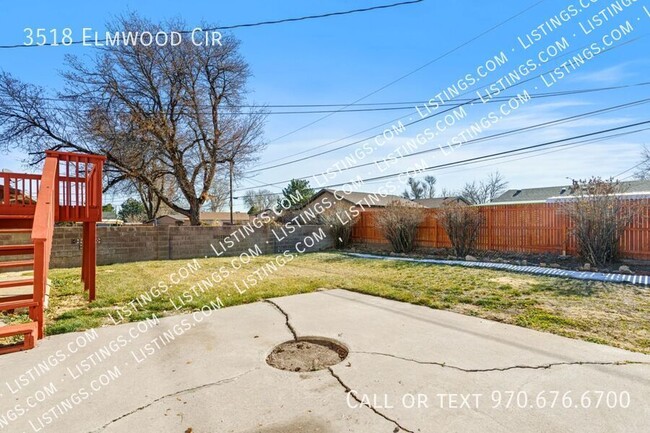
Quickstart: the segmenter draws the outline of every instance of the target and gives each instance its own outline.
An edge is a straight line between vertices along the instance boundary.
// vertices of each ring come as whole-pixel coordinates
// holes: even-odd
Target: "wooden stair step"
[[[11,280],[6,280],[4,281],[0,280],[0,289],[17,287],[28,286],[33,286],[34,282],[33,278],[27,278],[29,279]]]
[[[34,261],[35,260],[32,259],[28,260],[22,260],[10,261],[0,262],[0,269],[6,269],[24,267],[30,267],[34,265]]]
[[[37,322],[31,321],[27,323],[8,325],[4,326],[0,326],[0,337],[7,337],[12,336],[34,332],[37,330]]]
[[[3,301],[0,300],[0,311],[11,310],[22,308],[26,308],[31,307],[38,306],[39,302],[35,301],[32,298],[27,300]]]
[[[8,346],[0,347],[0,354],[4,354],[14,352],[25,350],[29,350],[35,347],[35,342],[37,338],[38,328],[38,322],[28,322],[28,323],[4,326],[0,326],[0,338],[16,336],[17,335],[24,335],[24,339],[22,343]]]
[[[34,297],[33,293],[29,293],[29,294],[16,295],[10,296],[4,296],[0,297],[0,303],[7,302],[20,301],[27,300],[31,301]]]
[[[0,255],[18,255],[33,254],[34,250],[34,244],[22,244],[20,245],[0,245]]]
[[[31,233],[33,229],[27,228],[11,228],[13,229],[0,228],[0,234],[12,234],[27,233]]]

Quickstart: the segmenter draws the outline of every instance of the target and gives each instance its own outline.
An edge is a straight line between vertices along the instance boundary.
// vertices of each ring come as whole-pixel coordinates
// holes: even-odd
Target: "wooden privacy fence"
[[[529,253],[576,254],[575,240],[571,233],[570,222],[557,203],[541,203],[533,204],[489,205],[477,207],[484,218],[477,245],[478,250]],[[632,223],[624,233],[621,240],[621,254],[623,258],[650,260],[650,199],[634,201],[640,205]],[[451,247],[448,237],[437,218],[435,209],[426,209],[426,217],[418,230],[417,241],[418,247],[431,248],[444,248]],[[354,242],[373,244],[387,243],[375,225],[373,215],[380,209],[370,209],[364,211],[353,229],[352,236]]]

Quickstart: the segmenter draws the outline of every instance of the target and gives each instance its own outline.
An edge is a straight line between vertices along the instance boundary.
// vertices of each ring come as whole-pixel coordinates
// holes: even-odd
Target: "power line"
[[[365,106],[402,105],[407,105],[411,108],[415,105],[425,104],[429,101],[389,101],[387,102],[361,103],[353,104],[338,103],[324,104],[257,104],[253,105],[245,104],[235,104],[228,106],[231,108],[304,108],[329,107],[340,107],[345,105],[354,106]],[[573,94],[593,92],[593,91],[612,90],[633,86],[650,84],[650,82],[643,82],[634,84],[583,89],[579,89],[564,91],[548,92],[538,93],[534,96],[541,97],[546,97],[561,96],[568,93]],[[41,100],[63,102],[78,101],[83,102],[84,98],[73,96],[62,96],[58,97],[42,97]],[[461,98],[457,97],[452,101],[465,102],[471,102],[477,98]],[[449,105],[451,101],[440,102],[440,106]],[[497,96],[494,98],[507,98],[507,96]]]
[[[648,103],[650,102],[650,98],[647,98],[626,103],[578,114],[554,120],[540,123],[503,132],[469,140],[463,143],[463,146],[496,139],[506,136],[513,135],[532,130],[574,121],[583,118],[589,117]],[[360,164],[337,169],[337,172],[360,168],[374,164],[381,161],[381,159]],[[426,149],[403,156],[410,157],[438,151],[441,151],[440,146],[432,149]],[[283,184],[290,180],[284,180],[263,186],[269,186]],[[311,179],[314,175],[295,178],[299,180]]]
[[[609,112],[640,105],[646,104],[650,102],[650,98],[636,101],[628,103],[596,110],[551,121],[549,121],[512,130],[490,135],[485,137],[481,137],[464,142],[463,146],[480,142],[488,141],[536,129],[543,128],[553,125],[557,125]],[[339,168],[337,172],[345,171],[371,165],[381,161],[381,159],[357,165]],[[440,150],[438,147],[433,149],[426,149],[411,153],[405,157],[416,156]]]
[[[614,176],[614,178],[618,178],[624,174],[629,172],[637,168],[646,163],[646,161],[643,161],[626,170]],[[634,174],[630,175],[633,176]],[[630,177],[629,175],[628,177]]]
[[[357,103],[385,89],[410,76],[438,61],[457,51],[489,33],[523,14],[529,10],[544,2],[546,0],[539,0],[530,6],[515,14],[466,41],[418,67],[415,69],[397,78],[360,98],[357,99],[350,104]],[[270,141],[269,144],[292,135],[336,114],[336,111],[319,118],[300,127],[282,135]],[[347,108],[351,105],[349,104],[341,108]]]
[[[642,128],[632,131],[624,132],[596,138],[578,141],[573,143],[568,143],[550,147],[551,150],[543,152],[544,149],[535,149],[516,153],[519,154],[527,154],[532,153],[533,155],[518,158],[504,157],[486,158],[486,160],[490,160],[507,159],[508,163],[521,160],[533,158],[543,155],[551,154],[556,152],[556,149],[563,150],[567,150],[585,146],[589,144],[606,141],[611,139],[634,134],[641,132],[650,130],[650,128]],[[475,168],[464,168],[457,170],[446,172],[445,175],[462,172]],[[491,163],[489,164],[485,164],[478,166],[479,168],[495,166],[499,163]],[[371,181],[363,183],[374,183],[379,181]]]
[[[332,152],[358,144],[371,139],[380,135],[379,133],[371,136],[337,147],[305,157],[298,158],[284,163],[271,166],[262,167],[254,171],[256,173],[269,169],[291,164]],[[306,150],[293,153],[292,156],[303,154],[356,136],[396,122],[404,118],[404,115],[386,122],[382,123],[342,138],[325,143]],[[465,102],[455,105],[450,108],[406,124],[403,126],[409,126],[445,113],[452,110],[479,100],[479,98],[469,99]],[[602,51],[599,55],[621,47],[647,36],[649,34],[645,34]],[[519,86],[540,77],[544,72],[541,73],[516,83],[503,89],[504,90]],[[589,46],[585,46],[568,52],[555,58],[557,60],[582,50]],[[269,163],[285,160],[290,157],[281,157],[267,162]],[[458,96],[466,95],[472,91],[469,90]],[[456,101],[456,98],[451,99]]]
[[[629,128],[647,124],[650,124],[650,120],[646,120],[646,121],[630,124],[608,129],[561,139],[551,141],[543,143],[495,153],[491,154],[448,163],[425,167],[417,171],[423,172],[451,166],[467,165],[484,159],[496,156],[503,156],[525,150],[545,147],[554,144],[597,135]],[[408,174],[408,171],[373,177],[366,179],[363,181],[387,179],[398,176]],[[345,182],[324,186],[323,188],[331,188],[331,187],[344,185],[347,183]]]
[[[264,21],[251,23],[238,24],[226,26],[219,26],[210,28],[202,29],[205,32],[220,30],[230,30],[240,28],[246,28],[262,26],[285,23],[309,20],[339,16],[392,8],[404,6],[423,2],[425,0],[410,0],[391,4],[342,11],[298,17]],[[52,46],[52,42],[39,45],[26,45],[22,44],[6,45],[0,45],[0,49],[6,49],[23,48],[43,46]],[[183,34],[188,34],[193,32],[189,30],[179,30],[178,33]],[[76,45],[84,43],[84,41],[73,41],[68,45]],[[97,42],[106,42],[106,39],[98,39]],[[58,45],[63,45],[59,43]]]
[[[550,98],[582,94],[605,91],[609,91],[650,85],[650,82],[642,82],[633,84],[595,88],[581,89],[553,92],[531,93],[528,95],[534,99]],[[363,108],[339,111],[331,110],[303,111],[275,111],[265,112],[265,114],[280,115],[312,114],[333,112],[346,113],[403,110],[413,110],[413,105],[408,106],[377,108]],[[40,98],[46,101],[73,102],[82,102],[83,98],[70,98],[62,97],[58,98],[50,97]],[[504,95],[495,97],[483,103],[494,103],[505,102],[512,98],[512,95]],[[266,108],[271,106],[269,105],[257,106],[249,105],[234,105],[227,108]],[[223,111],[222,114],[235,115],[247,115],[252,113],[245,112]],[[453,101],[473,102],[478,98],[458,98]],[[199,113],[213,114],[208,107],[204,107],[205,112],[199,109]],[[155,112],[145,112],[145,114],[169,114],[165,111],[157,111]],[[387,102],[378,104],[406,104],[409,102],[399,102],[395,103]],[[176,108],[193,108],[182,104],[177,104]],[[423,104],[427,101],[412,102],[412,104]],[[122,113],[123,111],[115,108],[114,113]],[[439,104],[442,106],[452,105],[448,102]],[[274,167],[266,167],[259,170],[268,169]],[[310,105],[303,105],[303,107],[310,107]],[[454,108],[459,107],[455,103]],[[281,107],[278,104],[274,107]],[[90,108],[86,111],[92,111]]]
[[[252,171],[252,173],[257,173],[271,169],[289,165],[339,150],[364,142],[380,135],[379,133],[370,137],[358,140],[330,149],[313,154],[270,166],[262,167]],[[445,110],[433,114],[433,115],[418,119],[414,121],[404,124],[404,128],[429,119],[443,114],[459,107],[469,104],[471,102],[464,102],[466,103],[459,104]],[[522,81],[508,88],[515,87],[537,77],[531,77],[530,79]],[[632,87],[646,85],[649,83],[639,83],[632,85]],[[478,98],[473,99],[477,100]]]
[[[451,167],[471,165],[475,164],[484,160],[489,161],[510,158],[510,154],[519,155],[529,153],[539,152],[545,148],[554,144],[570,141],[572,143],[567,143],[550,147],[553,151],[544,153],[546,154],[551,153],[559,148],[572,147],[581,144],[589,144],[614,138],[649,130],[650,128],[643,128],[632,131],[614,134],[603,137],[592,138],[584,140],[572,142],[573,140],[586,137],[629,128],[650,123],[650,120],[647,121],[631,124],[567,138],[555,140],[539,144],[481,156],[428,167],[418,170],[419,172],[437,169],[443,170]],[[355,179],[355,181],[361,180],[362,184],[372,183],[392,177],[408,174],[408,171],[386,175],[367,178]],[[320,188],[330,188],[346,184],[346,181],[341,183],[323,186]]]

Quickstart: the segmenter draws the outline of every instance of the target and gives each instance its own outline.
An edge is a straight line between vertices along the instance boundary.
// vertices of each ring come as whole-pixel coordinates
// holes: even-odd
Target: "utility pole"
[[[231,158],[229,161],[229,188],[230,220],[230,224],[233,225],[234,224],[233,217],[233,174],[234,160]]]
[[[225,158],[216,162],[219,163],[229,163],[229,197],[230,219],[230,224],[232,225],[234,224],[233,211],[233,183],[234,161],[234,156],[229,158]]]

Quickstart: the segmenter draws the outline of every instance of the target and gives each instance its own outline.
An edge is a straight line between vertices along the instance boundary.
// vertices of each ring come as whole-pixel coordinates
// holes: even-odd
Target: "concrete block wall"
[[[97,261],[99,265],[140,261],[214,257],[215,253],[211,247],[212,243],[220,251],[219,242],[223,242],[236,228],[225,226],[213,227],[173,226],[165,227],[143,226],[124,226],[120,227],[98,227]],[[222,256],[233,256],[257,247],[265,254],[279,253],[288,249],[293,250],[297,242],[302,242],[305,237],[320,230],[322,226],[295,227],[294,233],[285,233],[280,230],[263,227],[250,234],[223,253]],[[51,267],[56,268],[77,267],[81,265],[82,247],[80,243],[82,236],[82,226],[55,227],[51,259]],[[29,234],[1,234],[0,245],[28,243],[30,238]],[[333,242],[327,238],[313,244],[307,251],[316,251],[332,248]],[[16,260],[17,257],[0,257],[0,261]]]
[[[31,235],[28,233],[0,233],[0,245],[20,245],[22,244],[31,243]],[[24,260],[26,256],[0,256],[0,261],[11,261]],[[23,271],[30,270],[33,268],[30,266],[26,267],[12,268],[8,271]]]

